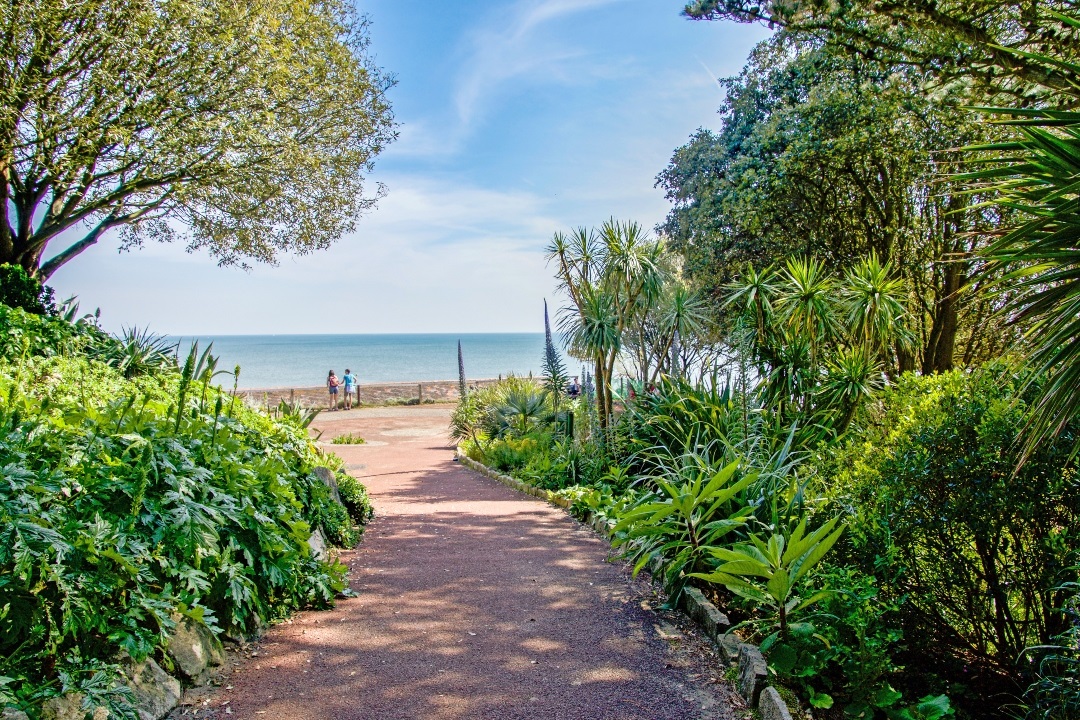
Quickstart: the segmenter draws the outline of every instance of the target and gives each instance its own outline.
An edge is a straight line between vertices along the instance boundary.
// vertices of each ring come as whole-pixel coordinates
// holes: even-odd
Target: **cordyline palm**
[[[556,262],[560,287],[572,300],[573,306],[563,309],[560,327],[571,338],[570,349],[576,356],[593,361],[595,368],[598,407],[602,426],[606,427],[612,411],[611,380],[623,333],[643,303],[649,305],[658,298],[663,279],[660,260],[662,249],[637,223],[612,220],[607,221],[597,232],[580,228],[568,235],[557,232],[547,249],[548,260]]]
[[[1029,219],[991,244],[983,253],[991,261],[989,271],[1005,270],[997,284],[1013,294],[1006,308],[1013,321],[1027,326],[1025,338],[1031,350],[1028,361],[1036,376],[1045,374],[1046,381],[1026,428],[1024,459],[1045,435],[1057,435],[1080,411],[1080,289],[1080,113],[1030,110],[989,110],[1013,118],[1003,123],[1018,127],[1021,137],[1017,141],[969,148],[998,155],[1005,165],[960,176],[975,183],[988,183],[1000,193],[999,204],[1026,215]],[[1071,66],[1076,76],[1080,76],[1080,66]]]
[[[741,281],[728,286],[729,295],[724,304],[729,305],[741,306],[744,313],[751,317],[755,333],[755,344],[761,348],[769,343],[774,310],[773,305],[777,292],[775,270],[770,266],[759,272],[750,263],[745,268]]]
[[[869,350],[884,351],[893,340],[904,347],[910,347],[912,339],[906,327],[907,312],[904,305],[905,283],[901,278],[895,276],[889,263],[882,264],[876,254],[872,253],[869,257],[862,259],[847,271],[845,283],[841,293],[844,320],[854,342]]]
[[[570,353],[576,356],[593,360],[601,412],[601,416],[605,417],[605,397],[602,390],[607,357],[617,355],[621,347],[621,335],[617,311],[613,295],[600,285],[586,284],[577,288],[578,305],[563,309],[559,323],[560,332],[566,337]]]
[[[865,344],[840,349],[830,360],[827,366],[828,374],[824,383],[823,390],[827,406],[838,413],[830,423],[830,429],[835,436],[843,435],[849,426],[861,401],[868,397],[884,385],[882,366],[870,349]]]
[[[811,365],[816,365],[821,347],[835,335],[837,323],[834,307],[835,284],[827,273],[822,263],[812,258],[793,258],[788,260],[781,274],[775,306],[780,320],[787,332],[794,336],[805,338],[809,344]]]
[[[702,297],[682,283],[678,283],[660,299],[661,327],[664,334],[664,343],[658,351],[658,357],[663,358],[669,353],[677,337],[688,337],[701,334],[709,318],[707,305]],[[655,383],[659,377],[663,364],[659,361],[650,381]]]

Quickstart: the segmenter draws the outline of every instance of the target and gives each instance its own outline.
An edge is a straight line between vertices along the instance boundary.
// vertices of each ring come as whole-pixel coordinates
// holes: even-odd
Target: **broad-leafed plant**
[[[745,471],[738,460],[718,468],[704,456],[688,453],[673,461],[665,473],[647,479],[653,488],[620,514],[614,529],[614,546],[625,548],[625,553],[634,563],[635,574],[651,562],[659,563],[664,586],[669,591],[669,603],[674,605],[691,574],[705,570],[712,549],[731,532],[742,527],[751,509],[737,498],[758,479],[756,473]]]

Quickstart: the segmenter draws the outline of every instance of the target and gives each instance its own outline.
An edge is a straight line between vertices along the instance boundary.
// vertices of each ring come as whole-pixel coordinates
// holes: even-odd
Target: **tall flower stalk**
[[[461,398],[465,398],[467,394],[467,389],[461,341],[458,340],[457,348],[459,377],[459,392]]]
[[[544,308],[545,349],[542,365],[543,384],[551,399],[553,409],[557,414],[564,395],[568,377],[566,369],[554,344],[550,326],[548,307],[545,299]]]

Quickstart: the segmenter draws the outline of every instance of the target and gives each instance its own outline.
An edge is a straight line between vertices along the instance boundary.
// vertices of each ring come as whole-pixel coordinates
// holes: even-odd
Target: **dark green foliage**
[[[997,110],[1002,123],[1017,126],[1021,135],[1018,141],[971,149],[998,153],[1001,165],[960,177],[971,182],[993,182],[1001,205],[1020,211],[1023,221],[992,243],[983,253],[991,262],[989,270],[1005,269],[997,285],[1000,292],[1011,300],[1005,309],[1016,322],[1030,324],[1025,339],[1029,342],[1031,367],[1049,376],[1034,407],[1025,442],[1028,452],[1045,437],[1058,435],[1072,419],[1080,415],[1080,394],[1075,391],[1080,378],[1080,323],[1078,316],[1080,299],[1080,203],[1076,196],[1076,183],[1080,173],[1080,113],[1025,110]],[[1080,76],[1080,65],[1070,65],[1073,76]]]
[[[1049,644],[1028,649],[1027,655],[1038,661],[1034,680],[1025,693],[1023,707],[1025,720],[1067,720],[1080,716],[1080,582],[1063,583],[1061,587],[1070,596],[1062,608],[1068,622],[1066,630]],[[1080,568],[1073,568],[1074,573]]]
[[[622,467],[624,460],[618,447],[612,441],[601,445],[594,442],[582,442],[563,439],[555,441],[532,456],[526,465],[518,474],[522,479],[543,489],[560,490],[570,487],[593,487],[620,494],[626,490],[631,479]]]
[[[730,384],[721,382],[716,378],[708,385],[695,385],[685,380],[663,376],[656,385],[654,391],[637,395],[619,421],[619,433],[626,437],[629,449],[633,454],[633,468],[635,472],[647,473],[656,467],[656,458],[666,458],[692,452],[722,457],[732,443],[736,443],[746,436],[750,418]]]
[[[883,396],[881,409],[867,414],[860,439],[837,454],[824,474],[829,495],[851,514],[849,560],[867,572],[889,580],[882,585],[887,603],[903,599],[900,614],[907,639],[921,648],[920,665],[945,677],[963,677],[976,688],[1017,692],[1021,681],[1033,671],[1030,663],[1016,663],[1027,646],[1047,643],[1068,627],[1061,609],[1066,595],[1058,588],[1080,545],[1080,482],[1069,456],[1076,429],[1071,424],[1057,443],[1046,443],[1017,471],[1018,436],[1025,422],[1025,396],[1019,392],[1029,379],[1001,362],[970,374],[956,372],[934,377],[904,377]]]
[[[324,462],[301,428],[274,421],[237,404],[208,383],[214,364],[190,355],[183,372],[158,370],[130,379],[102,363],[79,354],[59,355],[54,352],[0,361],[0,661],[0,676],[14,679],[15,700],[32,709],[46,697],[90,684],[106,695],[115,676],[115,660],[122,651],[137,659],[157,653],[177,611],[201,620],[218,633],[246,634],[298,608],[328,606],[344,585],[344,566],[314,559],[306,542],[317,525],[334,541],[352,545],[370,512],[362,489],[344,482],[348,510],[335,502],[311,469]],[[55,319],[30,328],[27,315],[8,310],[34,347],[71,334]]]
[[[336,479],[341,500],[354,522],[360,525],[368,523],[374,516],[374,509],[371,504],[365,487],[356,478],[341,471],[337,471]]]
[[[55,306],[53,298],[53,289],[42,285],[40,281],[28,275],[25,269],[18,265],[6,264],[0,264],[0,304],[22,309],[33,314],[42,315],[55,313]]]

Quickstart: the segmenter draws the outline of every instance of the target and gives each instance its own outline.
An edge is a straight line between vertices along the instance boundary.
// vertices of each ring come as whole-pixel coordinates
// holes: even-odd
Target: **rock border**
[[[763,655],[757,646],[742,641],[730,631],[731,626],[728,617],[722,612],[696,588],[689,587],[684,589],[678,604],[678,609],[703,631],[716,647],[721,658],[729,665],[737,664],[739,671],[737,682],[739,693],[751,708],[759,709],[767,720],[791,720],[793,714],[776,689],[768,684],[769,674]],[[467,456],[460,447],[456,449],[456,458],[461,465],[522,493],[547,501],[551,504],[568,511],[571,505],[570,501],[551,492],[530,485],[507,474],[501,473]],[[582,522],[609,541],[611,536],[611,524],[601,517],[590,512]]]

